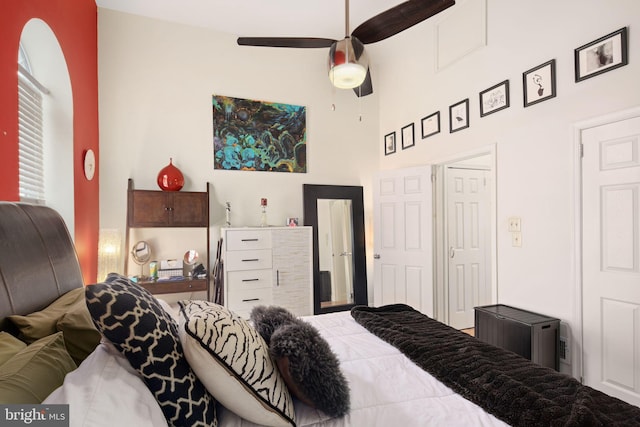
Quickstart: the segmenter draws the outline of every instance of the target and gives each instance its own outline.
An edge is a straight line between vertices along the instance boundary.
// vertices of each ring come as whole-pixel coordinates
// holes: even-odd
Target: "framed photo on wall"
[[[469,127],[469,100],[468,98],[458,103],[451,105],[449,108],[449,115],[450,133],[452,133]]]
[[[578,82],[612,70],[628,64],[627,28],[625,27],[584,45],[574,50],[575,76],[575,81]]]
[[[414,123],[405,126],[401,129],[402,145],[403,150],[411,147],[415,145]]]
[[[440,132],[440,112],[438,111],[434,113],[421,119],[421,127],[422,139],[424,139]]]
[[[395,131],[385,135],[384,140],[385,155],[389,155],[396,152],[396,132]]]
[[[510,103],[509,98],[509,81],[508,79],[479,93],[480,103],[480,116],[482,117],[509,107]]]
[[[556,75],[555,58],[523,73],[524,108],[552,98],[556,96]]]

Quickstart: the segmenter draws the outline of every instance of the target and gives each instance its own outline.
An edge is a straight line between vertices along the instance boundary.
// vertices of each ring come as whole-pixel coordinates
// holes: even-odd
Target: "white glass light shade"
[[[364,81],[367,73],[368,61],[363,45],[356,37],[348,37],[344,39],[336,42],[330,48],[328,64],[330,81],[336,87],[342,89],[349,89],[359,87]]]
[[[118,229],[101,229],[99,233],[98,254],[98,281],[103,281],[110,272],[120,272],[120,257],[121,235]]]

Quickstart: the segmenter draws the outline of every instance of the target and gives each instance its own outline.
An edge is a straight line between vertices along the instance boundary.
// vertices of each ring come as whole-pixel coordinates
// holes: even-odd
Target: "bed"
[[[185,301],[174,307],[115,276],[111,282],[84,287],[73,245],[61,217],[49,208],[0,201],[0,334],[20,337],[28,333],[14,320],[35,317],[71,295],[82,294],[82,298],[74,296],[53,324],[53,333],[41,338],[34,337],[16,353],[23,354],[29,347],[54,337],[71,354],[58,357],[50,375],[55,380],[48,391],[33,397],[46,405],[69,404],[70,426],[134,425],[141,426],[194,425],[245,426],[263,425],[332,426],[371,426],[376,425],[433,426],[640,425],[640,409],[585,386],[570,377],[539,366],[512,353],[484,343],[425,316],[408,306],[356,307],[351,311],[296,318],[296,326],[311,328],[334,356],[339,373],[348,386],[349,405],[345,415],[333,417],[302,398],[289,397],[283,367],[270,364],[272,371],[261,371],[258,384],[276,384],[251,388],[257,372],[247,367],[270,362],[252,349],[252,361],[244,360],[244,370],[255,376],[238,378],[231,367],[219,364],[228,348],[219,351],[215,366],[208,360],[214,345],[229,346],[229,335],[239,342],[239,332],[227,323],[240,324],[252,345],[262,346],[263,331],[256,324],[244,323],[228,315],[223,307],[200,301]],[[132,341],[112,337],[111,333],[129,334],[136,328],[150,325],[138,321],[151,312],[157,322],[145,337],[153,349],[166,344],[174,324],[179,337],[170,342],[172,350],[162,350],[153,364],[148,354],[141,361],[131,357]],[[167,415],[185,409],[199,421],[179,421]],[[112,320],[126,316],[135,318],[136,324],[119,329]],[[274,326],[265,342],[275,349],[281,328]],[[0,400],[8,378],[2,371],[10,362],[0,361]],[[204,340],[217,330],[232,330],[225,340]],[[118,314],[113,311],[115,298],[123,298],[128,305]],[[332,381],[330,374],[315,379],[320,389]],[[188,399],[181,398],[177,391],[188,382]],[[213,393],[207,389],[212,380],[223,385]],[[165,368],[172,372],[168,380],[158,380]],[[173,358],[176,349],[184,350],[185,358]],[[85,307],[81,319],[70,314]],[[87,325],[87,312],[97,329]],[[202,412],[211,413],[212,417],[201,417]]]

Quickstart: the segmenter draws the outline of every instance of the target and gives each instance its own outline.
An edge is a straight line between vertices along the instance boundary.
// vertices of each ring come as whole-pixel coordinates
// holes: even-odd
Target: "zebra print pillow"
[[[266,343],[253,327],[244,319],[222,306],[204,301],[179,301],[180,312],[179,335],[185,351],[185,355],[193,370],[209,391],[221,404],[241,417],[257,424],[271,426],[295,426],[293,401],[285,383],[269,353]]]
[[[191,426],[211,427],[217,425],[215,401],[188,365],[179,340],[176,322],[150,293],[143,288],[131,282],[125,277],[112,273],[107,278],[105,282],[87,286],[85,290],[86,302],[93,321],[98,329],[127,359],[134,369],[140,373],[144,382],[156,399],[169,425],[174,427]]]

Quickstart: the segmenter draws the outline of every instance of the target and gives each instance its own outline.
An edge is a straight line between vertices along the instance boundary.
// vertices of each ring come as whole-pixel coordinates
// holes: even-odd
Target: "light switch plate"
[[[511,232],[520,232],[521,230],[521,218],[519,217],[510,217],[508,221],[508,231]]]

